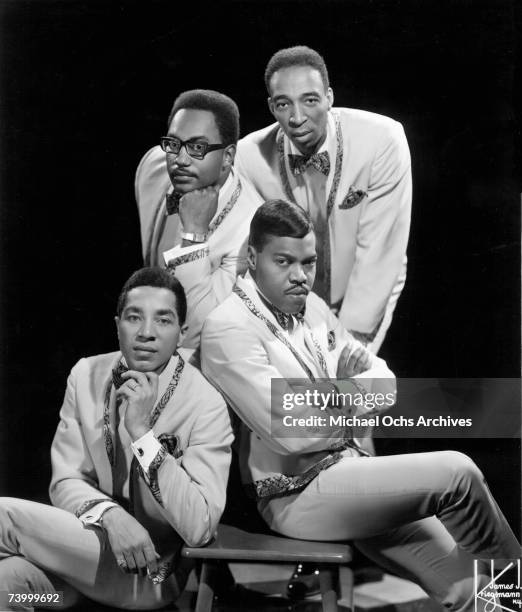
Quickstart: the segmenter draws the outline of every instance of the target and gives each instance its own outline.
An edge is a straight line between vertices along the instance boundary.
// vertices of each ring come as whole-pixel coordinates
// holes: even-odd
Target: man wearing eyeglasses
[[[209,312],[229,295],[238,275],[246,271],[246,242],[250,220],[262,199],[245,180],[240,177],[233,167],[236,145],[239,135],[239,112],[236,104],[228,96],[212,90],[192,90],[181,93],[174,102],[168,121],[168,133],[161,140],[161,146],[155,146],[145,154],[137,170],[135,186],[141,229],[142,248],[145,264],[166,266],[181,282],[186,292],[188,304],[188,331],[184,341],[185,347],[197,347],[202,323]]]

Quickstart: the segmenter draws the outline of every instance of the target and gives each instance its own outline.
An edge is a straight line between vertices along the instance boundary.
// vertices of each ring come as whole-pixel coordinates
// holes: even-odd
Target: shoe
[[[316,565],[312,563],[298,563],[296,566],[292,575],[288,582],[286,591],[288,599],[295,600],[300,600],[320,593],[319,571]]]
[[[319,571],[316,565],[312,563],[298,563],[295,568],[293,573],[287,584],[287,597],[292,600],[301,600],[316,595],[320,593],[320,588]],[[384,576],[383,570],[376,566],[363,562],[355,563],[354,574],[354,584],[358,585],[370,582],[378,582],[383,580]]]

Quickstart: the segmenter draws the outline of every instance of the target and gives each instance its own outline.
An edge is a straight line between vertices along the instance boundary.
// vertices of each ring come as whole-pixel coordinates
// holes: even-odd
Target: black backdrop
[[[140,266],[139,227],[133,192],[134,171],[141,155],[163,135],[170,105],[178,92],[195,87],[218,89],[235,98],[242,112],[242,134],[270,123],[262,77],[267,58],[280,47],[305,43],[321,51],[327,60],[337,104],[388,114],[404,123],[413,157],[414,205],[409,253],[409,277],[382,353],[396,374],[411,377],[518,377],[520,372],[519,213],[514,168],[515,99],[517,14],[514,0],[433,2],[377,1],[256,2],[104,1],[0,0],[1,198],[2,413],[0,419],[0,493],[43,499],[50,474],[48,454],[68,371],[79,357],[115,349],[113,314],[117,291],[130,272]],[[517,529],[520,509],[520,444],[518,440],[453,441],[449,446],[469,452],[485,472],[508,517]],[[401,450],[443,448],[444,440],[393,442]]]

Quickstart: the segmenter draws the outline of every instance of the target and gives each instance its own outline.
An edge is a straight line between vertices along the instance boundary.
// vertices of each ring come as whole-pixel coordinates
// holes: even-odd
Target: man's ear
[[[249,244],[247,250],[247,262],[249,270],[251,271],[256,269],[257,255],[257,254],[255,249],[256,248]]]
[[[276,118],[275,111],[275,105],[271,97],[268,97],[267,100],[268,106],[271,113],[274,117],[275,118]]]
[[[223,170],[227,170],[233,165],[236,152],[236,144],[232,144],[227,146],[224,150],[223,161]]]
[[[332,107],[334,102],[334,93],[331,87],[328,87],[326,95],[328,100],[329,106],[328,104],[328,109],[329,111]]]
[[[181,326],[180,331],[180,333],[178,338],[177,347],[181,346],[185,338],[188,329],[188,325],[189,324],[185,323]]]
[[[115,316],[114,319],[115,325],[116,323],[117,335],[119,341],[119,326],[120,318],[119,316]]]

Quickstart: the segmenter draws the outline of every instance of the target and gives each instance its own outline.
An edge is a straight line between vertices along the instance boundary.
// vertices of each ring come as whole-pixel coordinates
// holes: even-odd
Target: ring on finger
[[[125,559],[123,558],[119,558],[115,561],[117,561],[117,565],[122,569],[127,567],[127,563]]]

